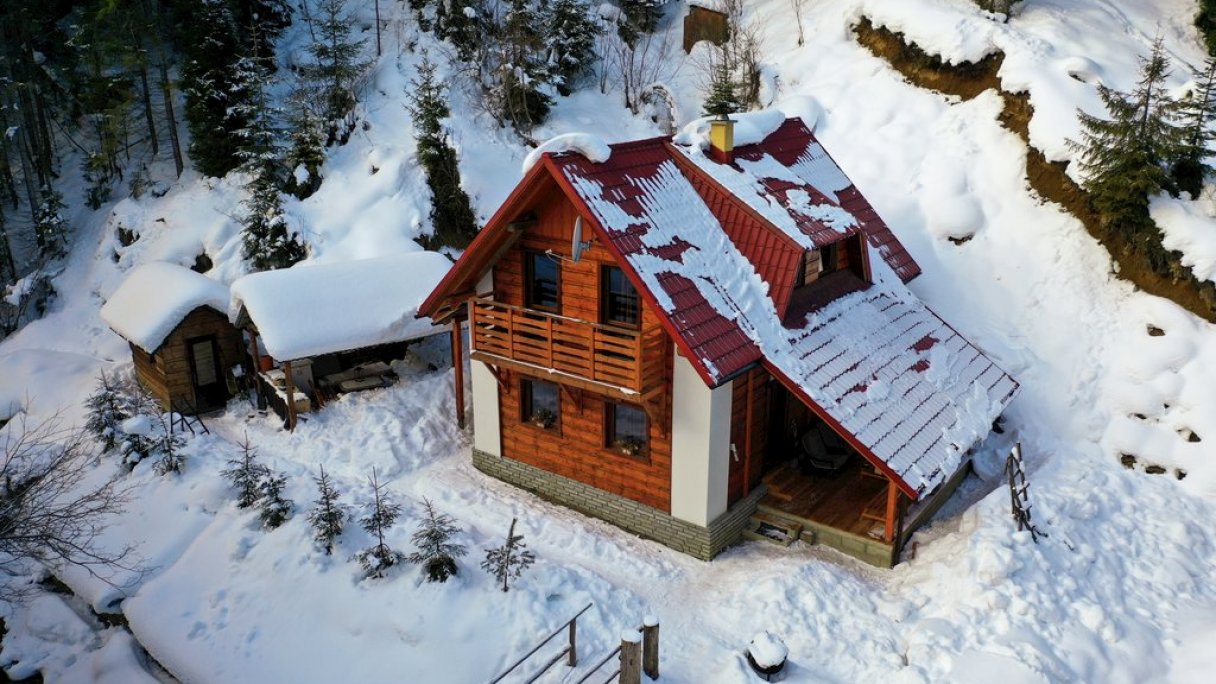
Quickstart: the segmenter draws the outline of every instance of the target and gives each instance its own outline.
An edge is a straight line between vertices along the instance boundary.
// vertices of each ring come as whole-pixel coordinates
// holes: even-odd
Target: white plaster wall
[[[470,360],[474,441],[476,449],[495,456],[501,456],[501,439],[499,405],[499,389],[496,379],[486,364],[480,361]]]
[[[712,390],[707,387],[689,361],[677,352],[674,357],[672,423],[672,457],[671,516],[703,527],[727,510],[728,494],[730,425],[732,392],[729,383]]]

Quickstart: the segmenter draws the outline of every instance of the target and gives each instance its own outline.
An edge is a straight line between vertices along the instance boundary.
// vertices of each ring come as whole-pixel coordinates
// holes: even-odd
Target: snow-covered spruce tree
[[[284,164],[289,173],[283,189],[300,199],[308,198],[319,189],[322,181],[321,169],[325,159],[324,145],[326,133],[324,123],[313,100],[311,89],[301,81],[293,90],[289,98],[288,133],[289,144],[285,153]]]
[[[709,88],[704,105],[704,115],[724,119],[729,115],[740,111],[741,107],[736,91],[736,85],[724,59],[720,59],[713,67],[709,82]]]
[[[280,146],[283,132],[278,120],[281,113],[269,103],[264,86],[266,72],[259,60],[247,57],[238,59],[233,93],[233,108],[247,125],[239,131],[240,144],[237,154],[241,161],[240,170],[250,176],[246,188],[250,196],[243,204],[245,212],[242,218],[244,255],[256,271],[288,267],[306,257],[306,248],[289,230],[282,208],[280,190],[286,183],[287,174],[282,159],[283,152]]]
[[[508,592],[510,581],[519,577],[535,560],[534,554],[526,548],[522,535],[515,535],[516,519],[513,519],[505,542],[502,546],[487,550],[485,559],[480,566],[495,577],[496,582],[500,583],[503,592]]]
[[[237,508],[248,508],[258,503],[263,493],[261,483],[271,475],[268,468],[257,461],[256,447],[252,446],[246,434],[242,442],[238,445],[240,449],[240,456],[227,461],[229,467],[221,473],[237,491]]]
[[[1198,197],[1202,189],[1205,176],[1213,171],[1208,161],[1213,155],[1209,145],[1216,137],[1212,131],[1213,116],[1216,112],[1216,57],[1209,57],[1201,70],[1194,74],[1196,86],[1179,104],[1181,125],[1183,133],[1182,140],[1170,169],[1172,177],[1179,190],[1188,192],[1194,197]]]
[[[366,578],[382,578],[388,569],[404,561],[404,554],[390,547],[384,540],[384,532],[394,524],[401,513],[401,506],[388,499],[384,489],[385,485],[379,483],[375,468],[373,468],[371,481],[374,498],[371,512],[360,521],[362,528],[376,537],[377,543],[373,546],[358,553],[356,557],[364,569]]]
[[[349,518],[349,509],[339,501],[339,492],[335,489],[321,466],[319,476],[313,479],[318,489],[318,497],[315,502],[315,508],[309,512],[307,519],[314,531],[314,541],[325,551],[326,555],[332,555],[337,538],[342,534],[346,520]]]
[[[459,574],[456,559],[465,556],[468,551],[462,544],[452,541],[452,537],[460,531],[451,517],[445,514],[437,513],[431,501],[424,498],[425,517],[420,528],[412,535],[412,541],[417,551],[407,556],[407,561],[420,565],[429,582],[445,582],[452,576]]]
[[[235,74],[234,67],[242,52],[236,25],[228,5],[224,0],[187,0],[182,13],[183,18],[180,32],[189,39],[182,42],[186,53],[183,71],[183,89],[186,99],[185,115],[191,136],[189,154],[199,171],[210,176],[223,177],[240,163],[238,156],[239,143],[238,132],[246,126],[231,106],[230,95]]]
[[[1164,89],[1170,68],[1161,40],[1157,39],[1148,58],[1141,58],[1141,76],[1136,88],[1130,93],[1124,93],[1099,85],[1099,94],[1110,118],[1104,119],[1078,111],[1082,132],[1081,141],[1070,141],[1070,146],[1080,154],[1080,166],[1086,177],[1083,185],[1106,227],[1125,238],[1137,249],[1144,250],[1154,225],[1148,215],[1148,198],[1170,185],[1170,179],[1164,165],[1175,156],[1181,141],[1181,131],[1176,124],[1177,107]]]
[[[179,433],[173,431],[171,423],[172,417],[158,410],[153,417],[153,432],[149,435],[150,445],[150,455],[156,459],[153,465],[154,471],[159,475],[180,474],[185,466],[185,455],[181,452],[185,445],[185,438]]]
[[[1199,11],[1195,18],[1194,24],[1199,30],[1210,55],[1216,55],[1216,0],[1199,0]]]
[[[47,260],[59,258],[66,254],[67,236],[67,223],[63,216],[64,205],[61,193],[48,185],[43,187],[40,193],[40,202],[34,213],[34,236],[42,259]]]
[[[488,89],[487,98],[499,119],[511,123],[520,133],[526,133],[542,122],[548,114],[553,99],[544,90],[550,77],[544,55],[544,42],[540,33],[541,26],[538,15],[528,0],[511,0],[498,33],[499,48],[493,75],[493,81]]]
[[[437,0],[436,5],[436,18],[435,27],[436,35],[452,44],[456,50],[458,59],[466,62],[471,61],[486,49],[490,31],[489,13],[481,0]]]
[[[260,518],[263,525],[268,529],[274,529],[280,526],[290,518],[294,507],[293,501],[284,497],[283,492],[286,485],[286,477],[280,473],[272,473],[268,472],[260,484]]]
[[[591,71],[595,57],[594,50],[600,27],[581,0],[555,0],[548,8],[545,19],[546,29],[544,39],[547,63],[555,87],[562,96],[569,96],[581,79]]]
[[[275,71],[273,56],[274,52],[274,40],[291,22],[291,9],[286,0],[240,0],[234,4],[236,23],[243,29],[246,46],[245,53],[255,57],[264,63],[269,71]]]
[[[106,373],[103,369],[96,382],[94,391],[84,403],[89,414],[84,427],[96,440],[106,452],[113,450],[119,445],[121,423],[131,416],[128,412],[129,405],[123,381],[120,376]]]
[[[433,229],[430,247],[443,245],[464,248],[477,234],[476,220],[467,194],[462,187],[456,151],[449,143],[443,121],[450,115],[445,89],[435,78],[435,66],[425,54],[418,68],[418,75],[411,83],[414,89],[408,95],[410,101],[407,107],[414,120],[418,159],[426,172],[428,185],[432,193],[431,217]]]
[[[635,46],[642,35],[652,33],[657,27],[662,11],[660,5],[660,0],[619,0],[621,16],[617,26],[618,34],[622,40],[630,46]]]
[[[318,0],[311,14],[315,41],[308,48],[312,61],[301,66],[300,74],[311,82],[317,92],[328,131],[328,144],[346,141],[354,125],[349,116],[356,102],[355,93],[356,82],[369,65],[361,58],[362,41],[352,38],[352,19],[347,12],[345,0]]]

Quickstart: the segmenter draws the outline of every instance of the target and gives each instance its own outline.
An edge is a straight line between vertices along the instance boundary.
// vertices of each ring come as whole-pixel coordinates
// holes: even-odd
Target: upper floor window
[[[559,425],[560,411],[560,390],[556,384],[538,380],[524,379],[521,383],[521,420],[545,429],[554,429]]]
[[[544,253],[534,252],[527,252],[525,256],[525,306],[529,308],[542,309],[556,311],[559,307],[559,292],[560,274],[558,262]]]
[[[602,286],[601,291],[602,313],[604,322],[614,324],[636,326],[640,325],[640,299],[638,293],[622,270],[615,266],[605,266],[602,271],[601,282]]]

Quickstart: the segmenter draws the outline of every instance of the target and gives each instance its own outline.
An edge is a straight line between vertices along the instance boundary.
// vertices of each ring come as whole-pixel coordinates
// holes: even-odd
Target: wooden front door
[[[215,336],[188,339],[187,344],[195,396],[196,410],[203,411],[223,405],[229,397],[221,363],[218,344]]]

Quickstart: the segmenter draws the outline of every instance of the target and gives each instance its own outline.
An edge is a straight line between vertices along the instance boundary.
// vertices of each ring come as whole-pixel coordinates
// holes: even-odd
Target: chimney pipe
[[[710,121],[710,155],[716,162],[727,164],[733,163],[734,137],[734,121],[725,116]]]

